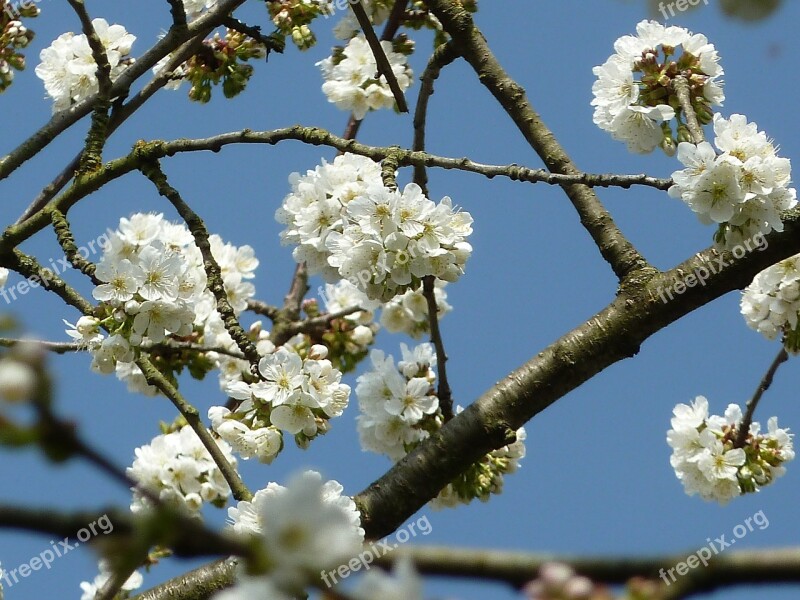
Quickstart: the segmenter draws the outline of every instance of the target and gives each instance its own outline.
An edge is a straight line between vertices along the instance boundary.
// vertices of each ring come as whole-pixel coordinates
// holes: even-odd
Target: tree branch
[[[745,287],[760,270],[800,251],[800,209],[788,213],[784,233],[770,235],[768,247],[759,253],[751,253],[741,260],[735,260],[730,253],[719,254],[713,249],[706,250],[668,272],[661,273],[651,270],[633,285],[624,288],[610,304],[585,323],[565,335],[495,385],[464,411],[452,419],[355,498],[362,516],[362,524],[369,537],[381,537],[392,531],[419,509],[465,469],[486,454],[513,441],[515,430],[553,403],[614,363],[637,354],[642,343],[653,334],[703,305],[733,290]],[[716,270],[703,286],[687,287],[684,294],[666,302],[661,299],[664,289],[670,289],[677,281],[718,259],[729,265],[723,270]]]
[[[784,346],[782,347],[761,381],[753,396],[747,403],[746,412],[740,425],[734,445],[737,448],[741,448],[745,445],[756,408],[763,394],[768,390],[772,383],[774,376],[781,364],[787,361],[789,356]]]
[[[229,486],[235,499],[240,500],[250,500],[252,495],[234,467],[223,454],[216,442],[200,419],[197,409],[185,400],[178,390],[167,379],[146,357],[140,356],[136,363],[141,370],[148,384],[155,386],[171,400],[174,405],[192,428],[218,467]]]
[[[356,17],[375,58],[378,71],[378,73],[384,76],[393,95],[399,111],[403,113],[408,113],[408,107],[405,98],[382,46],[381,42],[378,38],[375,32],[371,22],[360,0],[350,0],[349,4],[353,12]]]
[[[204,267],[207,277],[207,287],[212,293],[216,300],[216,308],[228,332],[239,348],[254,368],[260,358],[255,346],[250,340],[239,322],[229,301],[222,276],[221,270],[211,250],[208,232],[203,221],[182,198],[177,190],[169,185],[167,178],[156,161],[141,166],[142,173],[154,184],[160,195],[164,196],[172,204],[183,219],[194,238],[195,242],[203,257]]]
[[[457,46],[450,41],[435,49],[421,77],[421,88],[418,97],[413,121],[414,135],[412,147],[413,151],[425,151],[427,112],[429,101],[434,92],[434,83],[439,76],[442,68],[450,64],[459,56]],[[428,196],[427,181],[427,172],[424,165],[416,165],[414,169],[414,182],[419,185],[426,197]]]
[[[474,24],[472,17],[459,3],[452,0],[428,0],[428,5],[458,47],[459,52],[474,69],[481,82],[496,98],[550,171],[565,174],[576,174],[578,170],[529,102],[524,89],[509,76],[492,53],[483,35]],[[648,266],[647,262],[619,229],[611,216],[591,189],[582,185],[565,185],[564,189],[580,217],[581,223],[588,231],[604,258],[610,265],[621,282],[629,275]]]
[[[584,556],[518,552],[450,547],[405,545],[375,560],[375,564],[387,568],[403,557],[410,558],[419,572],[425,575],[467,578],[506,583],[518,589],[537,577],[542,565],[554,562],[570,565],[576,572],[597,582],[612,584],[622,584],[635,577],[642,576],[661,582],[660,569],[668,570],[696,553],[696,548],[680,553],[645,557],[617,556],[597,558]],[[680,585],[680,595],[669,594],[670,600],[734,586],[775,583],[800,583],[800,546],[731,552],[714,556],[707,566],[691,571],[670,586],[661,586],[668,593]],[[207,600],[212,593],[233,585],[236,567],[236,560],[224,560],[213,562],[157,586],[137,596],[132,600],[170,600],[180,593],[181,600]]]
[[[135,81],[143,74],[151,69],[160,60],[188,40],[196,36],[206,36],[218,26],[226,15],[242,4],[246,0],[221,0],[218,4],[206,14],[192,23],[182,30],[172,29],[158,42],[132,65],[125,70],[113,84],[110,93],[110,97],[124,96]],[[99,94],[94,94],[71,107],[54,115],[51,120],[16,148],[0,160],[0,180],[4,179],[25,162],[34,156],[60,134],[92,111],[97,102]]]
[[[445,423],[454,417],[451,391],[448,380],[446,368],[447,356],[439,326],[438,311],[434,289],[436,279],[432,276],[423,277],[423,294],[427,301],[428,317],[431,339],[435,347],[437,359],[437,368],[439,379],[439,383],[437,395]]]

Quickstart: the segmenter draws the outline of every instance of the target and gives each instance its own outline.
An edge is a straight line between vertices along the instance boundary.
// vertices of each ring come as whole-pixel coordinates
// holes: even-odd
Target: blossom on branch
[[[722,79],[723,73],[716,50],[703,34],[693,34],[686,29],[645,20],[637,24],[637,36],[625,35],[614,43],[615,53],[602,65],[594,67],[593,72],[597,77],[592,89],[594,98],[590,104],[595,107],[593,121],[602,129],[610,132],[614,139],[626,142],[631,152],[648,153],[660,145],[667,154],[674,153],[675,143],[689,139],[686,123],[674,85],[675,78],[681,76],[687,80],[692,107],[700,123],[705,124],[711,121],[710,107],[723,104]],[[676,117],[676,131],[669,122]]]

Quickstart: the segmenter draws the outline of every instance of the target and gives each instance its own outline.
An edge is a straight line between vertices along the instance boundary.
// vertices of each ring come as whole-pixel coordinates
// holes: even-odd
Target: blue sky
[[[763,510],[770,524],[738,540],[735,549],[798,544],[796,505],[800,489],[797,464],[773,486],[722,507],[685,496],[669,465],[665,436],[673,406],[703,393],[717,414],[730,402],[745,403],[779,348],[748,329],[738,311],[739,293],[730,293],[645,341],[637,357],[614,365],[543,412],[528,424],[528,453],[519,472],[507,478],[505,492],[488,503],[439,512],[424,508],[433,529],[421,543],[610,556],[692,552]],[[447,195],[475,217],[474,252],[463,278],[447,290],[454,309],[442,322],[455,401],[466,406],[506,374],[605,306],[613,297],[616,283],[561,190],[434,170],[429,173],[432,200]],[[528,92],[531,101],[580,169],[592,172],[646,173],[667,178],[679,163],[662,155],[634,156],[591,123],[592,67],[608,58],[614,41],[647,15],[644,1],[484,1],[476,19],[501,63]],[[229,147],[221,153],[184,155],[164,161],[166,173],[212,230],[236,245],[251,244],[261,262],[255,282],[258,297],[276,305],[287,291],[293,266],[290,249],[280,245],[273,213],[288,190],[287,176],[332,158],[335,152],[288,141],[276,147]],[[334,19],[316,22],[319,45],[302,54],[292,47],[260,64],[246,94],[228,102],[218,92],[208,106],[189,103],[184,90],[160,93],[111,138],[106,158],[123,155],[137,139],[200,137],[243,128],[267,130],[299,123],[342,133],[347,116],[325,100],[316,63],[329,54]],[[790,3],[766,22],[748,26],[722,17],[715,0],[669,21],[706,34],[720,52],[726,80],[724,114],[744,113],[777,141],[784,157],[800,155],[800,136],[795,97],[798,3]],[[85,435],[122,467],[131,464],[134,449],[156,436],[158,420],[172,421],[175,412],[168,401],[131,395],[117,379],[91,374],[87,355],[51,356],[60,413],[78,422]],[[459,61],[442,72],[429,112],[428,149],[434,153],[499,164],[518,163],[537,168],[541,163],[468,66]],[[621,228],[655,266],[666,270],[709,245],[712,233],[682,204],[659,192],[640,188],[599,192]],[[63,509],[128,505],[130,493],[78,462],[54,468],[32,451],[5,454],[0,501]],[[244,462],[241,471],[252,490],[285,478],[299,468],[312,467],[356,494],[388,468],[388,459],[360,451],[355,430],[356,398],[346,413],[305,452],[290,446],[272,466]],[[49,119],[50,105],[34,72],[39,50],[64,31],[79,27],[65,3],[43,0],[41,16],[32,24],[38,36],[28,51],[29,67],[1,97],[4,154]],[[77,239],[86,243],[134,211],[157,211],[177,217],[142,176],[129,175],[80,203],[69,215]],[[80,147],[87,125],[83,121],[3,182],[0,221],[10,223]],[[8,599],[79,596],[78,583],[95,575],[95,556],[80,548],[5,592]],[[167,3],[159,0],[134,3],[87,2],[91,14],[121,23],[138,37],[133,55],[141,55],[168,23]],[[39,289],[0,309],[15,314],[31,336],[64,341],[62,318],[74,321],[76,313]],[[800,408],[795,400],[800,374],[793,360],[782,368],[756,415],[762,422],[775,413],[783,425],[800,430]],[[358,138],[369,144],[410,146],[412,135],[411,116],[385,112],[369,115]],[[428,579],[427,596],[473,599],[518,597],[503,586]],[[7,569],[23,563],[49,546],[49,538],[1,531],[0,559]],[[223,400],[213,378],[205,383],[182,379],[181,388],[202,411]],[[22,246],[42,260],[61,257],[52,232],[44,231]],[[196,563],[166,562],[147,575],[146,588]],[[412,33],[418,48],[411,65],[421,74],[431,46],[430,36]],[[763,600],[796,598],[797,586],[758,589]],[[262,4],[252,1],[241,14],[250,22],[266,22]],[[398,354],[403,337],[380,333],[377,346]],[[703,598],[743,600],[754,592],[740,588],[707,595]],[[72,272],[66,278],[89,296],[90,287]],[[208,520],[222,524],[225,511],[212,511]],[[407,94],[413,106],[419,82]]]

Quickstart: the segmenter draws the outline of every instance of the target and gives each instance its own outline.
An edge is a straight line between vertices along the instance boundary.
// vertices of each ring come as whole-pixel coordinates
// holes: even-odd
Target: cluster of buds
[[[371,311],[360,311],[337,318],[326,320],[327,313],[321,312],[318,301],[314,299],[306,299],[302,307],[307,318],[313,322],[319,322],[319,326],[311,328],[291,340],[291,345],[302,355],[315,344],[322,344],[328,348],[328,360],[343,373],[351,372],[366,357],[369,347],[373,342],[379,326],[372,321],[373,316]]]
[[[225,98],[231,98],[243,92],[253,72],[253,66],[244,63],[252,59],[264,59],[267,54],[264,44],[236,30],[228,29],[224,38],[217,34],[205,41],[201,50],[175,71],[175,76],[188,80],[193,85],[188,95],[192,100],[205,103],[211,99],[212,87],[221,84]]]
[[[319,16],[330,16],[335,11],[331,0],[271,0],[266,3],[271,17],[279,32],[292,39],[293,43],[301,50],[306,50],[312,47],[316,42],[316,37],[309,27],[310,23]]]
[[[467,504],[476,498],[483,502],[487,502],[491,495],[498,495],[502,492],[505,475],[515,472],[519,467],[520,460],[525,457],[526,449],[524,443],[526,436],[525,428],[520,428],[515,433],[515,441],[484,456],[479,462],[475,463],[444,488],[432,502],[432,507],[437,508],[456,506],[460,503]],[[456,412],[461,412],[461,406]]]
[[[19,50],[26,48],[34,37],[34,33],[25,27],[20,19],[24,17],[31,18],[39,15],[40,9],[28,2],[24,2],[17,7],[12,6],[7,0],[0,0],[0,41],[0,93],[6,90],[11,84],[14,78],[14,71],[22,71],[25,67],[25,57]]]
[[[714,114],[710,101],[705,95],[707,90],[706,85],[710,76],[703,70],[700,57],[684,50],[676,55],[676,47],[663,44],[655,49],[649,49],[643,53],[641,58],[634,63],[633,72],[640,73],[640,103],[645,106],[654,106],[667,103],[678,115],[677,142],[685,141],[691,142],[692,138],[687,126],[681,119],[681,106],[674,84],[677,77],[682,76],[688,83],[689,95],[692,107],[700,124],[705,125],[711,123]]]

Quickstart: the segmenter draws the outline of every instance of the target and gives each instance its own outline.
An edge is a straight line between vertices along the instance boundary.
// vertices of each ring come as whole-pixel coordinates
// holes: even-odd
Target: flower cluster
[[[382,185],[380,164],[368,158],[348,153],[339,156],[331,163],[325,162],[303,175],[296,172],[288,176],[291,190],[275,213],[275,219],[286,227],[281,234],[281,241],[284,245],[293,244],[298,245],[293,251],[294,260],[306,263],[309,274],[321,274],[327,282],[337,282],[340,278],[339,272],[326,262],[329,255],[326,246],[327,237],[333,231],[342,231],[342,212],[352,200],[365,194],[368,188]]]
[[[208,414],[213,429],[244,458],[257,457],[261,462],[270,463],[283,447],[282,431],[295,436],[296,442],[304,448],[312,438],[329,430],[328,420],[341,415],[349,402],[350,386],[341,383],[341,372],[326,359],[327,347],[314,344],[303,358],[293,349],[283,346],[259,360],[258,370],[262,379],[252,383],[232,381],[225,388],[225,393],[241,402],[234,411],[220,406],[211,407]]]
[[[800,352],[800,290],[800,254],[771,266],[759,273],[744,291],[741,301],[741,312],[748,326],[772,341],[781,332],[786,349],[793,353]]]
[[[654,21],[642,21],[637,26],[637,36],[625,35],[615,42],[615,53],[603,64],[592,69],[597,78],[593,86],[594,123],[604,130],[609,131],[614,139],[626,142],[630,152],[647,153],[659,146],[668,154],[674,153],[676,142],[690,139],[674,86],[675,78],[681,76],[687,80],[692,107],[701,124],[709,123],[712,115],[710,107],[721,104],[724,99],[721,77],[723,73],[716,50],[703,34],[693,34],[684,28],[673,26],[667,27]],[[668,122],[677,116],[677,133],[673,132]]]
[[[420,287],[422,278],[431,276],[454,283],[463,273],[466,261],[472,253],[472,246],[464,240],[472,233],[472,216],[467,212],[455,210],[449,197],[445,197],[437,204],[425,197],[418,185],[410,183],[402,191],[390,189],[382,185],[368,188],[365,193],[349,202],[342,211],[343,231],[330,231],[325,244],[330,253],[328,264],[337,269],[340,276],[361,285],[368,297],[388,301],[397,295]]]
[[[698,216],[704,224],[716,223],[720,226],[714,238],[722,247],[731,248],[760,233],[767,234],[772,230],[783,231],[780,212],[793,208],[797,204],[795,188],[789,187],[791,180],[791,164],[789,159],[778,157],[775,147],[763,132],[758,130],[756,123],[748,123],[744,115],[735,114],[726,120],[718,112],[713,119],[715,135],[714,144],[719,153],[707,141],[696,145],[686,142],[679,143],[678,158],[685,168],[672,174],[674,184],[669,190],[670,196],[682,199]]]
[[[37,17],[41,11],[38,7],[26,4],[15,10],[4,2],[0,2],[0,13],[0,93],[4,92],[11,84],[14,78],[14,71],[22,71],[26,65],[24,56],[19,50],[26,48],[34,37],[34,33],[25,26],[20,19],[24,17]]]
[[[113,575],[111,567],[106,560],[99,561],[99,573],[92,582],[81,582],[80,586],[82,593],[80,600],[96,600],[97,594]],[[119,589],[124,592],[129,592],[140,588],[143,582],[143,576],[138,570],[133,572]]]
[[[48,47],[42,50],[40,54],[41,63],[35,69],[36,75],[43,80],[46,92],[54,100],[53,113],[60,111],[98,92],[97,68],[86,34],[75,35],[72,31],[61,35]],[[97,18],[91,22],[105,49],[111,71],[110,75],[113,82],[134,60],[130,55],[132,45],[136,38],[121,25],[109,25],[105,19]]]
[[[718,502],[723,505],[739,495],[758,491],[786,472],[782,464],[795,458],[791,434],[777,426],[777,417],[771,417],[768,421],[768,430],[763,434],[759,423],[752,422],[742,447],[737,447],[736,442],[743,417],[741,409],[736,405],[730,403],[723,416],[709,415],[707,398],[699,395],[691,405],[678,404],[673,411],[672,427],[667,434],[667,441],[673,450],[670,461],[688,496],[698,494],[705,500]]]
[[[373,350],[370,355],[373,370],[358,377],[356,390],[360,411],[357,421],[361,445],[366,450],[387,455],[396,462],[442,426],[443,418],[434,389],[436,357],[432,344],[423,343],[410,350],[405,344],[401,344],[402,358],[395,367],[394,358],[379,350]],[[470,502],[474,497],[486,502],[490,495],[502,492],[503,475],[515,471],[525,454],[525,430],[521,427],[517,432],[517,441],[486,455],[455,480],[446,486],[432,504],[436,508]]]
[[[357,418],[360,439],[363,449],[389,456],[393,461],[398,461],[411,449],[442,425],[442,418],[439,409],[439,402],[433,388],[436,377],[432,369],[436,364],[436,357],[432,344],[424,343],[410,350],[405,344],[401,345],[403,359],[395,367],[394,358],[380,350],[373,350],[370,355],[373,370],[358,377],[356,390],[361,414]]]
[[[254,71],[253,67],[246,63],[251,60],[263,59],[267,52],[264,44],[236,30],[228,29],[224,37],[217,33],[209,39],[203,41],[203,48],[188,60],[172,70],[169,81],[165,87],[174,90],[178,89],[185,80],[192,84],[188,95],[191,100],[203,103],[210,101],[212,94],[212,87],[222,84],[223,95],[227,98],[231,98],[244,91]],[[153,67],[153,73],[157,75],[161,74],[173,58],[172,54],[165,57]]]
[[[352,112],[354,118],[361,121],[369,110],[395,107],[395,100],[384,75],[376,78],[377,66],[373,53],[363,35],[357,35],[351,39],[344,48],[337,47],[331,56],[317,63],[321,70],[325,80],[322,89],[329,101],[341,109]],[[407,61],[407,56],[413,52],[413,44],[405,38],[401,37],[395,42],[383,41],[381,43],[401,90],[405,91],[413,83],[413,73]]]
[[[147,385],[140,371],[133,363],[141,347],[153,353],[153,346],[164,342],[169,337],[201,340],[210,345],[236,348],[216,310],[216,301],[209,289],[201,252],[196,246],[192,235],[184,225],[170,223],[160,214],[137,213],[120,221],[119,229],[110,233],[101,261],[97,264],[95,275],[102,283],[93,290],[93,297],[101,302],[97,314],[104,313],[104,318],[82,317],[67,333],[75,340],[85,344],[93,354],[92,370],[106,374],[116,371],[119,378],[127,381],[131,389],[151,394],[155,391]],[[250,246],[235,247],[225,243],[216,234],[209,237],[212,253],[219,265],[228,299],[236,314],[245,309],[249,298],[256,292],[250,280],[258,263]],[[168,371],[181,369],[188,359],[169,353],[159,359],[159,366]],[[101,326],[109,330],[109,337],[104,337],[100,330]],[[179,362],[170,365],[169,358],[173,358]]]
[[[285,594],[297,593],[310,583],[319,581],[319,573],[345,564],[360,552],[364,539],[364,531],[360,525],[360,515],[352,499],[342,494],[344,488],[334,480],[324,482],[316,471],[307,471],[294,477],[286,487],[273,483],[255,493],[251,501],[242,501],[227,510],[235,533],[254,536],[261,542],[269,565],[269,572],[263,577],[240,577],[237,586],[214,597],[215,600],[240,600],[251,597],[283,599]],[[249,596],[243,591],[248,588],[255,590],[280,590],[279,594],[271,594],[260,591],[257,595]]]
[[[420,287],[422,278],[429,275],[451,282],[459,278],[473,249],[464,239],[472,233],[472,218],[467,212],[454,210],[449,196],[437,204],[427,199],[417,184],[408,184],[404,190],[392,190],[382,184],[378,163],[346,153],[331,164],[326,163],[302,176],[295,173],[290,178],[292,190],[276,213],[276,220],[287,226],[281,235],[283,243],[299,244],[292,254],[297,262],[306,262],[310,273],[320,273],[330,282],[345,278],[358,287],[371,299],[389,300],[397,295]]]
[[[219,507],[224,506],[231,491],[218,467],[191,427],[187,425],[179,430],[157,436],[147,445],[137,448],[132,466],[127,469],[127,474],[145,488],[158,496],[160,500],[190,514],[197,514],[205,501]],[[150,502],[135,489],[131,509],[135,513],[146,509]],[[218,441],[218,446],[227,460],[235,466],[236,462],[228,445],[223,441]]]

